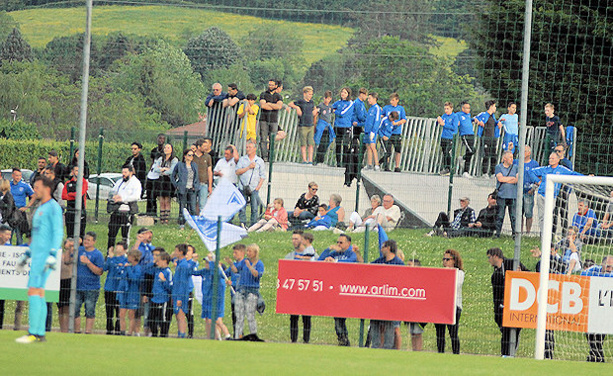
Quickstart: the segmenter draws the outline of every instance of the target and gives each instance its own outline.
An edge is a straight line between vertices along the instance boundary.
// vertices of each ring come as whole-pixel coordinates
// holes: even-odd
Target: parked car
[[[99,195],[100,200],[107,200],[113,187],[118,180],[122,179],[122,173],[103,173],[99,175],[97,174],[90,175],[88,182],[87,199],[95,199],[96,195],[97,187],[100,186]]]
[[[22,175],[22,180],[28,183],[30,183],[30,179],[34,172],[32,170],[26,169],[21,169]],[[10,181],[12,180],[12,169],[4,169],[2,170],[1,171],[1,177]]]

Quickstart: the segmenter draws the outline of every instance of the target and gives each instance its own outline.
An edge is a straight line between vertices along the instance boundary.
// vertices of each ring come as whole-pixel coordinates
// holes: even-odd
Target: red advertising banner
[[[418,322],[429,322],[447,324],[455,324],[456,298],[456,269],[413,267],[394,265],[344,263],[311,262],[288,260],[279,260],[276,313],[290,314]]]

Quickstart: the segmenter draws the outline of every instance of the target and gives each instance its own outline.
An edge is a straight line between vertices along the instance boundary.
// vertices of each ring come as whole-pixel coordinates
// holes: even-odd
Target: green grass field
[[[267,20],[251,16],[182,7],[164,6],[95,6],[93,12],[92,33],[96,35],[105,35],[114,32],[147,36],[160,36],[180,46],[184,45],[187,37],[193,36],[213,26],[220,28],[230,35],[237,44],[243,45],[241,40],[252,30],[261,25],[275,27],[279,38],[285,33],[291,33],[300,36],[304,41],[303,57],[307,66],[344,46],[353,33],[353,29],[332,25],[314,24],[271,20]],[[55,37],[64,36],[85,31],[85,8],[53,8],[51,9],[33,9],[13,12],[9,14],[19,23],[23,34],[32,47],[43,47]]]
[[[19,345],[14,342],[17,333],[0,331],[0,352],[3,356],[2,369],[4,375],[101,375],[188,374],[220,372],[284,375],[361,375],[392,374],[443,375],[541,375],[545,374],[566,375],[605,374],[613,369],[610,365],[558,361],[554,363],[529,359],[506,358],[447,354],[405,352],[325,346],[295,345],[268,343],[250,343],[230,341],[188,340],[126,337],[50,334],[46,343],[27,345]]]

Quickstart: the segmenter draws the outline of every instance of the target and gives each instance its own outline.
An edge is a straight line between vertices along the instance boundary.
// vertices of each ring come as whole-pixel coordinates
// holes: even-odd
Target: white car
[[[110,194],[113,187],[118,180],[122,179],[122,173],[103,173],[99,175],[97,174],[93,174],[88,178],[88,182],[87,199],[96,199],[96,194],[97,188],[99,185],[99,196],[100,200],[107,200]]]

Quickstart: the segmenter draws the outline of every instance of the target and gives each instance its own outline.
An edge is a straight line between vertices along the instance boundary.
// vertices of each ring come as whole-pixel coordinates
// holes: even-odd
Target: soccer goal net
[[[602,362],[613,357],[613,349],[605,341],[607,334],[613,334],[613,277],[613,252],[612,248],[613,232],[613,177],[548,175],[544,203],[539,286],[548,285],[547,289],[536,288],[538,305],[535,358],[544,359],[586,360],[596,362]]]

